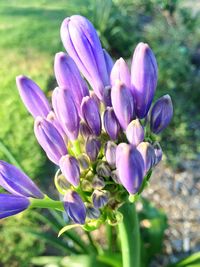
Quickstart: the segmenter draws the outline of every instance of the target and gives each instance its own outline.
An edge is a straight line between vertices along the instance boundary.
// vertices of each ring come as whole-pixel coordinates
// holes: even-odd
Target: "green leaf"
[[[94,255],[77,255],[75,256],[68,256],[63,258],[61,262],[61,266],[64,267],[111,267],[114,265],[107,264],[103,262],[100,262],[96,256]]]
[[[41,256],[37,257],[34,257],[31,259],[31,263],[34,265],[39,266],[43,266],[49,264],[57,264],[59,265],[60,263],[63,258],[64,257],[58,256]]]
[[[199,252],[192,254],[193,255],[187,257],[180,261],[176,263],[168,265],[167,267],[199,267],[200,265],[200,252]]]
[[[72,225],[67,225],[65,226],[59,231],[58,236],[59,237],[65,232],[77,227],[82,227],[82,225],[78,224],[70,224]]]

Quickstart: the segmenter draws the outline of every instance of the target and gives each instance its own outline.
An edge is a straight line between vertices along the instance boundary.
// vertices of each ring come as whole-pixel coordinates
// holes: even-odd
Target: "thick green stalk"
[[[140,267],[140,239],[139,224],[137,214],[134,203],[125,203],[120,209],[120,211],[123,215],[123,221],[118,225],[121,244],[122,257],[123,267]]]
[[[40,199],[33,199],[35,198],[30,199],[30,204],[29,208],[45,208],[57,210],[62,211],[64,211],[64,207],[62,202],[60,201],[56,201],[51,199],[47,196],[44,197],[46,198]]]

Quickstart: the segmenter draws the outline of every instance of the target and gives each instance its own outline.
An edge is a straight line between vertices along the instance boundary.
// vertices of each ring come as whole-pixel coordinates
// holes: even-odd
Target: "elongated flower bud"
[[[104,89],[103,100],[105,106],[107,107],[111,107],[112,106],[111,97],[111,87],[110,86],[106,86]]]
[[[113,67],[110,75],[111,85],[114,86],[116,81],[120,80],[124,85],[130,89],[131,89],[131,77],[129,69],[127,64],[123,58],[119,58],[115,63]]]
[[[113,61],[111,57],[108,52],[104,49],[103,48],[104,57],[106,65],[107,72],[109,77],[110,77],[110,75],[112,68],[114,64],[113,65]]]
[[[131,79],[132,87],[135,103],[135,109],[137,117],[141,119],[145,117],[147,114],[151,105],[154,95],[156,88],[158,75],[157,64],[155,57],[153,53],[148,44],[143,43],[139,43],[136,48],[133,55],[131,70]]]
[[[151,131],[156,134],[158,134],[166,128],[170,122],[172,118],[173,114],[173,107],[171,99],[172,98],[168,95],[164,95],[164,96],[158,99],[154,105],[151,112],[150,119]]]
[[[87,124],[83,121],[80,122],[79,131],[80,135],[85,139],[87,139],[91,134],[92,136],[92,131]]]
[[[78,161],[81,169],[84,170],[88,169],[89,168],[89,164],[90,162],[89,158],[86,154],[82,153],[78,158]]]
[[[117,146],[114,142],[110,141],[108,141],[105,146],[104,152],[106,160],[111,167],[115,167],[116,161],[116,152]]]
[[[153,146],[154,148],[155,156],[155,160],[154,164],[156,165],[162,160],[162,156],[163,154],[162,149],[159,143],[156,142]]]
[[[99,111],[97,104],[93,98],[86,96],[85,98],[84,96],[81,106],[81,112],[84,119],[84,120],[92,131],[94,135],[98,136],[101,132],[101,119]]]
[[[113,108],[111,107],[107,107],[104,113],[103,117],[103,121],[105,130],[110,137],[111,139],[116,140],[118,136],[120,130],[120,126],[118,120],[116,116]]]
[[[121,184],[121,182],[119,178],[118,171],[117,170],[113,170],[111,173],[111,177],[115,183],[120,184]]]
[[[12,194],[17,195],[19,195],[27,197],[37,198],[42,199],[44,196],[42,192],[40,190],[28,176],[24,173],[14,166],[8,163],[1,160],[0,161],[0,185],[5,189]]]
[[[130,194],[135,194],[139,189],[143,179],[144,169],[144,163],[141,155],[137,149],[136,149],[132,146],[125,143],[121,143],[117,148],[116,155],[116,164],[119,177],[120,180],[122,184]]]
[[[144,140],[144,130],[138,119],[136,119],[129,123],[129,124],[126,130],[126,136],[130,144],[131,144],[135,146],[136,146]]]
[[[57,82],[60,88],[61,87],[66,88],[70,90],[73,96],[78,111],[80,111],[80,107],[81,103],[83,97],[89,95],[89,91],[86,83],[83,78],[82,78],[78,69],[75,63],[71,57],[66,54],[62,52],[60,52],[55,55],[54,68],[55,75]]]
[[[112,105],[116,116],[120,124],[123,129],[126,129],[131,120],[135,118],[134,105],[133,97],[131,92],[130,89],[125,86],[124,85],[124,84],[119,81],[118,82],[117,81],[113,87],[112,86],[111,95]]]
[[[78,113],[73,97],[71,93],[68,89],[59,88],[57,87],[53,92],[52,98],[52,102],[55,113],[58,119],[70,140],[74,140],[78,137],[79,129],[79,125],[80,119],[78,115]]]
[[[86,209],[84,204],[80,196],[74,191],[68,191],[66,195],[64,197],[64,206],[65,210],[70,218],[76,223],[80,224],[84,224],[85,223],[86,215]]]
[[[147,142],[143,142],[141,143],[137,146],[137,150],[139,151],[142,156],[144,163],[144,169],[145,173],[143,174],[145,174],[153,167],[155,160],[155,154],[153,146],[149,143]]]
[[[52,123],[40,117],[37,117],[35,121],[34,128],[35,135],[39,143],[46,153],[48,158],[53,162],[58,165],[59,165],[59,161],[62,156],[67,154],[67,149],[64,141],[62,137],[58,131]]]
[[[59,162],[60,167],[63,174],[67,180],[69,182],[74,186],[78,186],[80,179],[80,171],[79,164],[77,160],[77,159],[72,156],[68,155],[66,155],[61,158]]]
[[[97,157],[100,150],[101,145],[100,141],[95,137],[91,136],[87,138],[86,143],[86,147],[85,147],[87,155],[88,155],[91,161],[95,161]]]
[[[61,26],[61,38],[64,46],[68,54],[72,57],[79,69],[86,78],[94,90],[98,97],[102,100],[104,87],[109,85],[109,79],[107,71],[103,52],[100,41],[95,29],[89,20],[82,16],[78,15],[74,15],[65,19]]]
[[[104,190],[96,190],[98,189],[94,190],[94,191],[92,195],[92,200],[95,208],[102,208],[104,206],[108,203],[108,193]]]
[[[28,208],[29,204],[30,204],[29,200],[25,197],[12,195],[8,194],[0,194],[0,219],[14,215],[19,213],[23,211]]]
[[[38,116],[46,117],[50,111],[50,106],[48,101],[44,93],[43,92],[35,82],[25,76],[20,76],[16,77],[16,82],[20,96],[23,102],[27,109],[31,114],[34,118]]]
[[[61,135],[67,144],[68,139],[66,134],[63,129],[54,112],[52,111],[51,110],[47,117],[47,120],[52,123]]]

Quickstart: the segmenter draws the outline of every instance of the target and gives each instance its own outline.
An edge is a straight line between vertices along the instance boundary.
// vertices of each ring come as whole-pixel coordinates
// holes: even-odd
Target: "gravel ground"
[[[187,161],[183,163],[183,168],[181,172],[175,172],[171,168],[167,167],[164,163],[160,163],[155,170],[151,178],[150,186],[144,191],[143,196],[154,202],[156,207],[164,209],[168,217],[168,221],[169,227],[166,232],[166,236],[163,250],[164,256],[158,256],[156,260],[152,263],[151,267],[157,267],[164,266],[171,261],[172,262],[179,260],[192,253],[200,250],[200,210],[199,212],[200,204],[200,160],[195,161]]]

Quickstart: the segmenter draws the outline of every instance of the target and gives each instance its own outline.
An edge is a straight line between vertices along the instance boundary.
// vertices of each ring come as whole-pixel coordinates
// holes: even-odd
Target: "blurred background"
[[[171,94],[174,106],[174,119],[166,131],[159,137],[165,154],[164,160],[157,168],[152,178],[150,187],[144,192],[144,197],[154,203],[155,207],[163,209],[167,215],[168,219],[163,231],[165,241],[151,259],[151,266],[163,266],[170,261],[174,261],[200,249],[200,235],[198,230],[200,219],[200,126],[200,0],[78,0],[0,0],[0,97],[1,101],[0,116],[0,158],[19,166],[46,191],[53,192],[53,179],[54,167],[47,159],[37,143],[33,133],[33,119],[27,112],[20,99],[16,88],[15,77],[20,74],[26,75],[34,80],[49,95],[54,86],[53,63],[55,52],[64,51],[61,43],[59,33],[61,23],[64,18],[73,14],[82,14],[92,21],[97,30],[103,45],[115,59],[123,57],[130,62],[135,45],[141,41],[149,43],[157,58],[159,70],[159,79],[155,99],[164,94]],[[49,225],[44,218],[50,218],[50,223],[56,218],[57,214],[47,214],[42,218],[38,214],[28,211],[20,215],[0,221],[0,266],[7,267],[18,267],[32,266],[38,264],[34,259],[41,255],[65,255],[64,246],[57,240],[56,231],[51,233]],[[137,209],[141,209],[142,204],[140,202]],[[39,234],[38,229],[43,229]]]

